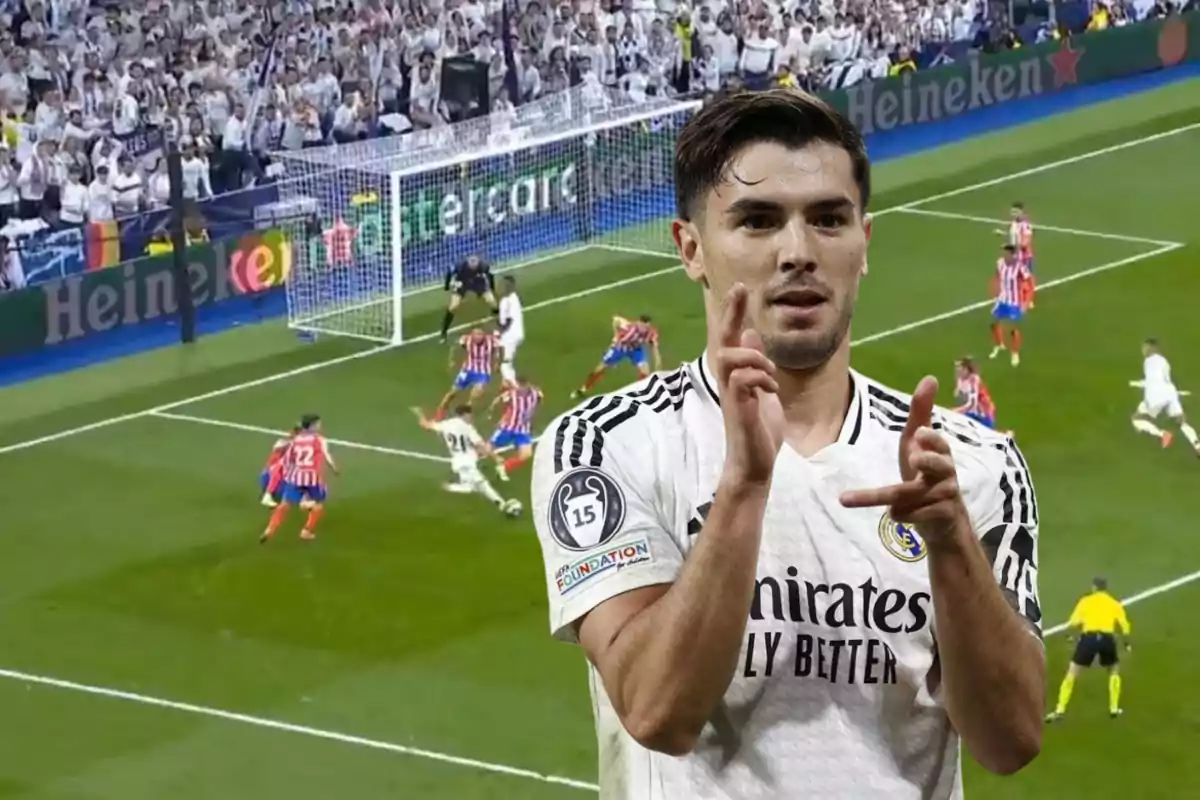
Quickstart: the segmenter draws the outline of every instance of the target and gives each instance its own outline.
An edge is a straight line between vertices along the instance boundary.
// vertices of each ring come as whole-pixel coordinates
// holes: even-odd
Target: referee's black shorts
[[[1091,632],[1083,634],[1078,641],[1072,659],[1073,663],[1083,667],[1090,667],[1098,657],[1101,667],[1111,667],[1119,663],[1116,640],[1114,635],[1110,633]]]
[[[480,277],[456,284],[452,286],[452,294],[464,297],[471,292],[480,297],[492,291],[488,280],[484,277]]]

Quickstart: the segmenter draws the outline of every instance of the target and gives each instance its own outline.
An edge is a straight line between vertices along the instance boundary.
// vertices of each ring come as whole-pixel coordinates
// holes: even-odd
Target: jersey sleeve
[[[1042,629],[1042,614],[1038,590],[1038,506],[1027,463],[1013,439],[987,432],[978,439],[960,445],[956,459],[960,484],[974,528],[992,565],[994,576],[1012,606],[1040,638]]]
[[[575,623],[611,597],[643,587],[675,582],[683,565],[683,552],[669,531],[673,505],[672,481],[662,471],[657,430],[636,415],[636,407],[631,405],[621,413],[595,421],[587,419],[587,407],[559,418],[550,427],[535,455],[532,473],[532,509],[546,572],[551,631],[556,638],[577,642]]]

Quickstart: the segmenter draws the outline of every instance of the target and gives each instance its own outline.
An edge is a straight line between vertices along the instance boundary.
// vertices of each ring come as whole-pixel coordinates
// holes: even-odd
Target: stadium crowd
[[[202,199],[269,176],[268,153],[440,126],[453,116],[441,87],[446,62],[466,60],[486,73],[493,112],[575,85],[607,86],[634,99],[661,94],[700,95],[737,82],[753,88],[782,83],[818,90],[930,66],[946,58],[943,43],[956,42],[987,50],[1020,46],[1021,39],[1010,25],[1008,3],[988,6],[989,0],[703,0],[696,8],[673,0],[507,0],[421,0],[196,0],[0,0],[0,235],[9,239],[42,229],[120,218],[169,203],[167,167],[148,135],[166,132],[181,142],[185,199]],[[1174,0],[1117,0],[1096,4],[1091,25],[1115,25],[1171,12]],[[1059,34],[1045,24],[1034,31],[1035,39]]]

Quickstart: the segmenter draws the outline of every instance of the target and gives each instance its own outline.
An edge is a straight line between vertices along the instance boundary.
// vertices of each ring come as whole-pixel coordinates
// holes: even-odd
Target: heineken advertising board
[[[845,113],[866,135],[905,126],[953,118],[968,111],[1055,92],[1080,84],[1091,84],[1177,65],[1183,62],[1200,60],[1200,11],[1158,20],[1095,32],[1065,40],[1024,47],[992,55],[975,54],[958,63],[881,80],[865,82],[824,95],[828,101]]]

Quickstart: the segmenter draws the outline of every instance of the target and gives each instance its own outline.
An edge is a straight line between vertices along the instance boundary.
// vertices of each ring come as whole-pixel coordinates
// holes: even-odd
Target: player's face
[[[955,375],[958,380],[962,380],[966,378],[968,374],[967,368],[960,364],[955,366]]]
[[[1010,209],[1011,219],[1016,220],[1020,218],[1022,214],[1022,209],[1015,206]]]
[[[862,213],[850,155],[839,146],[818,142],[796,151],[775,143],[756,143],[745,148],[730,162],[725,181],[710,191],[694,221],[676,223],[675,232],[681,255],[692,280],[707,282],[706,303],[710,321],[718,319],[721,302],[734,282],[742,282],[749,291],[748,321],[763,337],[767,355],[779,366],[790,369],[809,369],[823,364],[849,342],[848,334],[861,276],[865,274],[870,222]]]

